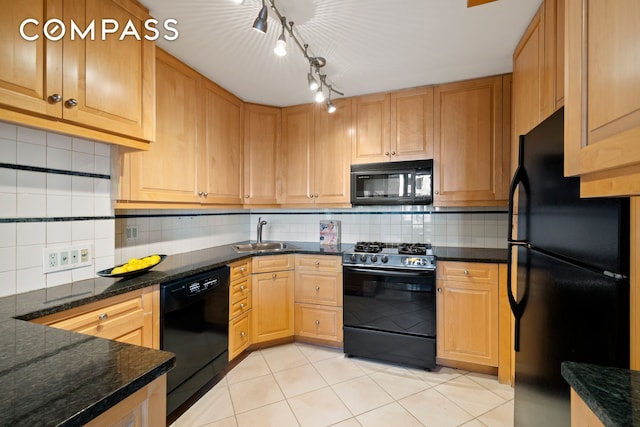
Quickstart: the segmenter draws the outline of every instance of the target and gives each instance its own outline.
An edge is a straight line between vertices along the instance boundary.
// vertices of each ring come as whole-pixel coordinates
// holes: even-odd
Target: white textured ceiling
[[[308,45],[311,55],[325,57],[328,63],[322,70],[336,89],[350,96],[460,80],[512,71],[512,55],[515,47],[542,0],[502,0],[470,8],[466,8],[466,0],[275,0],[275,5],[289,21],[294,21],[294,31]],[[308,63],[291,39],[288,44],[289,54],[283,58],[272,53],[275,42],[281,31],[281,26],[274,12],[270,9],[267,35],[254,31],[252,25],[262,5],[261,0],[245,0],[240,6],[231,0],[140,0],[160,22],[171,17],[178,20],[179,38],[174,41],[158,40],[158,45],[245,101],[278,106],[286,106],[312,102],[312,94],[307,87]]]

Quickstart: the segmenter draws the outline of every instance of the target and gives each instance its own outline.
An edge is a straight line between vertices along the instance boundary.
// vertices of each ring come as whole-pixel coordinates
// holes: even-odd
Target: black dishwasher
[[[229,267],[225,266],[161,284],[160,346],[162,350],[173,352],[176,356],[176,367],[167,374],[167,415],[169,419],[175,418],[206,390],[208,385],[226,368],[228,361],[229,278]]]

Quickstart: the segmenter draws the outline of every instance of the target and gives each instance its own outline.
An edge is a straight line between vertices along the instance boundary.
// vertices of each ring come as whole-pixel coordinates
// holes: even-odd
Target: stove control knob
[[[366,262],[367,258],[367,255],[364,254],[360,256],[360,260],[363,262]]]
[[[377,255],[373,255],[371,256],[371,260],[373,263],[377,262],[378,258]]]
[[[388,256],[386,255],[382,255],[381,260],[382,263],[387,263],[388,261]]]
[[[350,259],[350,261],[355,263],[357,261],[357,257],[356,254],[351,254]]]

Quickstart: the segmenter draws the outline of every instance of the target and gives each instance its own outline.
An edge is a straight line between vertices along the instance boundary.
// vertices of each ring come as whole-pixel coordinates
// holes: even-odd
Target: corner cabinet
[[[334,101],[336,112],[329,114],[323,105],[309,104],[282,109],[282,136],[278,150],[278,160],[277,164],[281,189],[278,200],[281,205],[347,205],[350,201],[349,175],[351,140],[349,131],[351,123],[351,99],[339,99]]]
[[[508,204],[509,164],[509,149],[508,138],[510,126],[510,84],[502,84],[510,81],[510,75],[504,75],[440,85],[435,87],[435,116],[434,133],[435,137],[434,160],[434,206],[481,206],[504,205]],[[504,96],[503,86],[507,86],[508,96]]]
[[[122,29],[130,20],[140,35],[145,35],[145,21],[150,18],[148,11],[137,2],[125,0],[108,0],[58,1],[49,0],[23,2],[3,1],[0,22],[0,48],[4,56],[0,69],[0,119],[144,149],[147,141],[154,140],[154,42],[129,36],[121,40],[117,34],[111,34],[101,41],[98,28],[94,40],[78,38],[71,40],[69,27],[61,41],[52,41],[44,37],[42,27],[48,19],[57,18],[66,23],[74,21],[83,30],[92,19],[99,23],[105,17],[116,19]],[[39,36],[35,41],[24,40],[18,30],[22,21],[27,18],[37,19],[40,25],[26,26],[26,33]]]
[[[277,205],[277,176],[276,155],[278,143],[281,135],[281,108],[251,104],[244,104],[244,205]]]
[[[295,260],[296,265],[295,278],[295,335],[297,340],[336,346],[343,346],[343,309],[342,263],[340,256],[322,255],[307,255],[297,254]]]
[[[353,98],[353,123],[354,133],[352,153],[352,164],[364,163],[426,159],[433,158],[433,87],[421,87],[401,91],[361,96]]]
[[[252,343],[262,343],[279,339],[290,338],[294,336],[294,255],[270,255],[268,256],[257,256],[252,259],[252,294],[251,337]]]
[[[633,0],[621,0],[613,2],[605,2],[594,0],[565,0],[566,39],[565,150],[565,175],[581,175],[581,195],[587,196],[638,195],[640,191],[640,105],[640,85],[636,84],[640,66],[640,26],[640,4]]]
[[[443,261],[437,263],[437,293],[436,297],[437,323],[437,353],[438,363],[447,365],[447,361],[463,362],[494,367],[498,367],[499,353],[499,269],[497,264]]]
[[[159,286],[153,286],[123,294],[50,315],[35,319],[34,322],[57,328],[86,334],[98,337],[156,349],[160,349],[159,334]]]
[[[211,204],[240,206],[242,202],[242,167],[242,102],[161,49],[156,50],[156,94],[157,138],[148,152],[122,153],[120,160],[120,172],[119,199],[124,202],[155,204],[168,203],[197,207]]]

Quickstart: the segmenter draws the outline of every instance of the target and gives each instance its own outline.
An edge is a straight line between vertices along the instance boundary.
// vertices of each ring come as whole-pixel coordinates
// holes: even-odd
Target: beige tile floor
[[[312,427],[332,426],[341,427],[424,426],[513,427],[513,391],[511,387],[499,384],[496,377],[440,367],[431,372],[355,358],[346,358],[340,350],[300,343],[292,343],[253,352],[229,372],[226,377],[177,420],[171,427],[287,427],[291,426]]]

